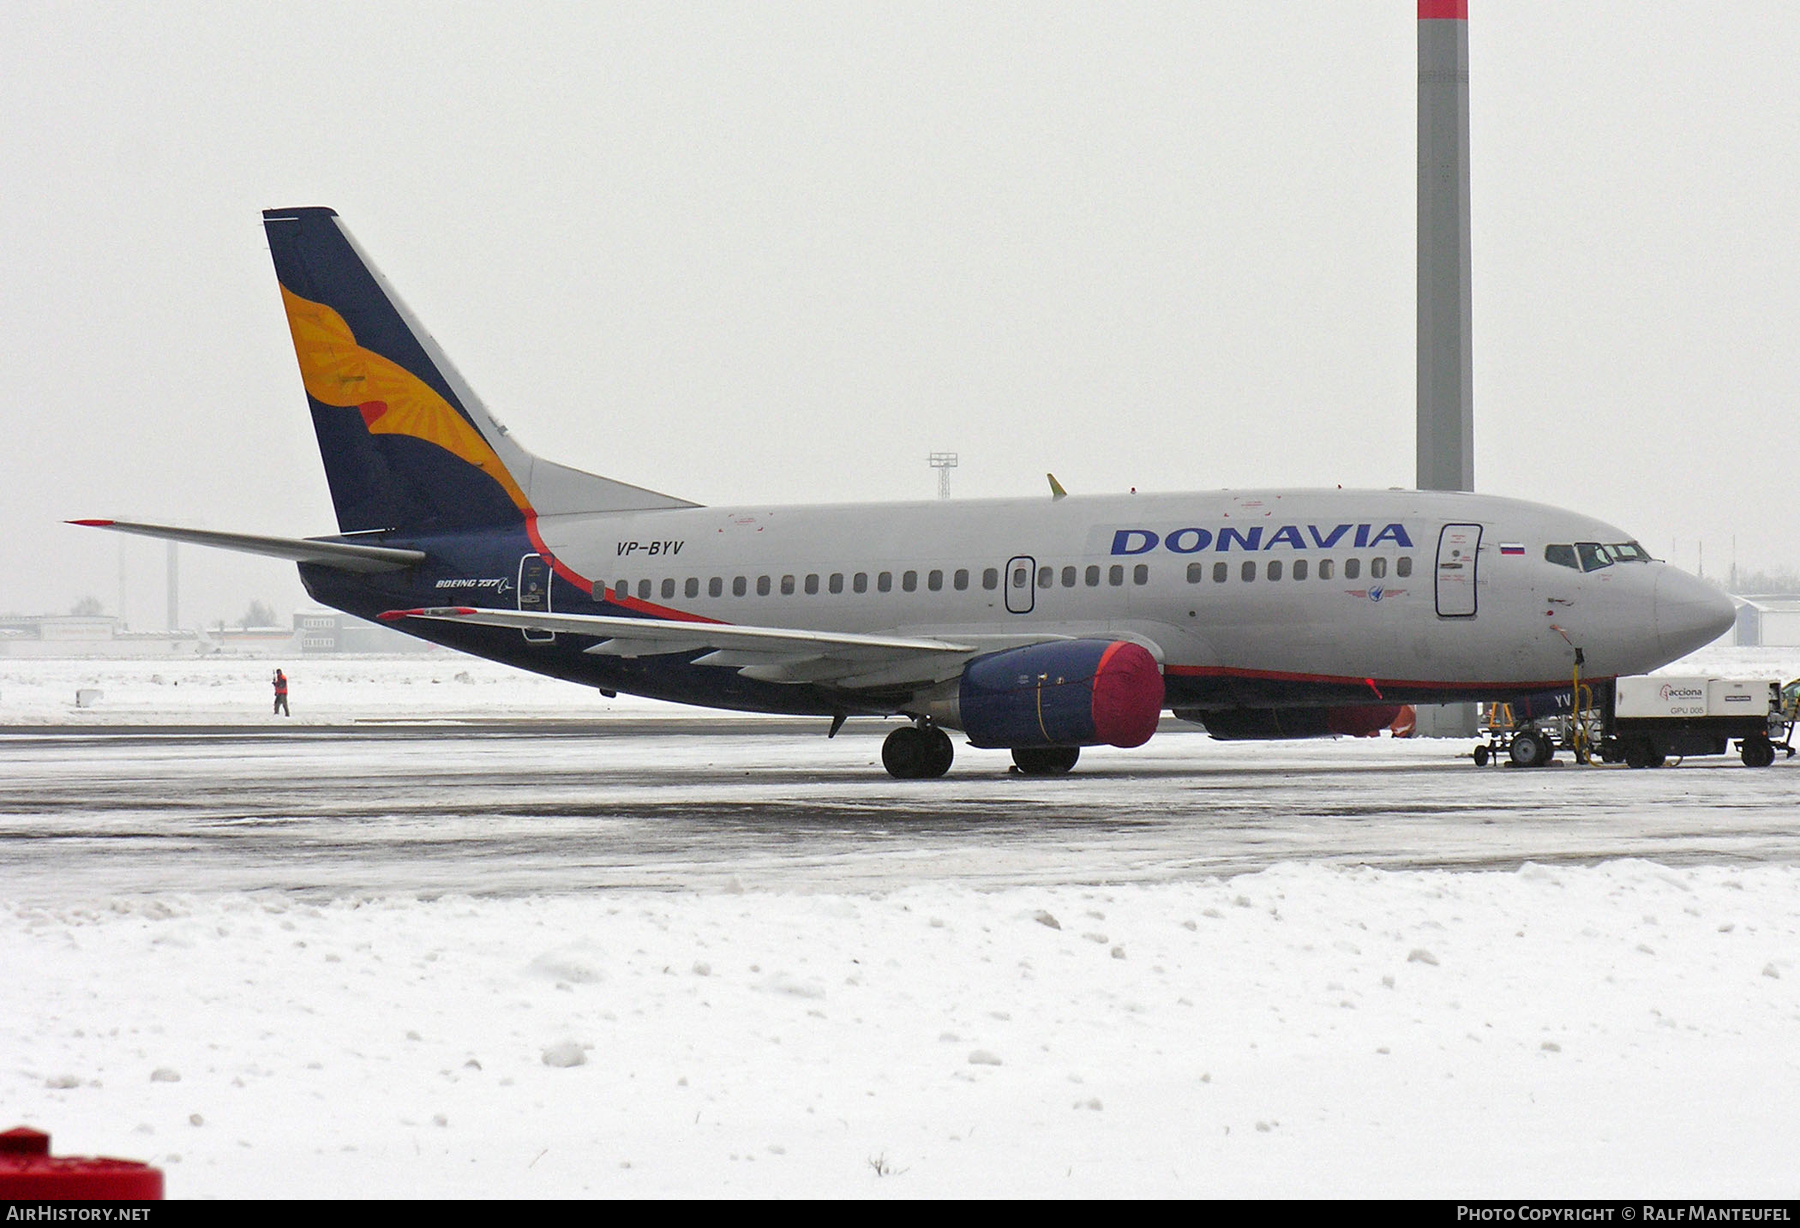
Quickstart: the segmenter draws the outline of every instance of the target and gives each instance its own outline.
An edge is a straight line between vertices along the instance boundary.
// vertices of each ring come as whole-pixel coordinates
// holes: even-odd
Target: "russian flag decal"
[[[1522,544],[1506,543],[1500,544],[1500,553],[1503,555],[1517,555],[1521,556],[1525,554],[1525,549]]]

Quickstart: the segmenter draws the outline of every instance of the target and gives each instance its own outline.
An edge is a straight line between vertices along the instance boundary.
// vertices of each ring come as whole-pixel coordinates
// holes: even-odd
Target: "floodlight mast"
[[[929,465],[938,471],[938,499],[943,500],[950,498],[949,485],[949,474],[958,464],[958,454],[953,452],[932,452],[928,458]]]
[[[1417,377],[1417,488],[1424,490],[1474,490],[1471,316],[1471,271],[1468,0],[1418,0]]]

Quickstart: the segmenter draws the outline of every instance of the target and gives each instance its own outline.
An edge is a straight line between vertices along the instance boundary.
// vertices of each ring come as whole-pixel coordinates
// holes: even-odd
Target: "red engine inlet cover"
[[[1137,747],[1147,742],[1156,730],[1164,701],[1164,681],[1154,656],[1139,644],[1119,640],[1110,645],[1100,659],[1093,681],[1092,710],[1095,733],[1102,742],[1122,748]]]

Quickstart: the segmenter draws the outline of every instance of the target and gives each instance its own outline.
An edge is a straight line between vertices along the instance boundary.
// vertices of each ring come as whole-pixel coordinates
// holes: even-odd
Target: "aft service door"
[[[1035,559],[1030,556],[1016,556],[1009,560],[1002,578],[1007,609],[1014,614],[1030,613],[1034,608],[1035,586]]]
[[[551,613],[550,585],[551,573],[548,562],[540,554],[527,554],[522,557],[519,570],[517,593],[518,610],[527,613]],[[523,633],[525,640],[536,643],[552,642],[555,637],[553,632],[525,629]]]
[[[1453,524],[1444,526],[1440,534],[1436,564],[1436,610],[1440,617],[1470,617],[1477,613],[1477,573],[1478,551],[1482,530],[1481,525]]]

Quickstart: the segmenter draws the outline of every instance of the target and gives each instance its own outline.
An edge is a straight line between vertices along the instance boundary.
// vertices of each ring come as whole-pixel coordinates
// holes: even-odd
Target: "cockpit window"
[[[1545,547],[1545,561],[1579,571],[1580,567],[1574,546],[1566,544],[1552,544]]]
[[[1606,547],[1596,543],[1576,543],[1576,549],[1584,571],[1594,571],[1613,565],[1613,559]]]
[[[1622,562],[1650,562],[1650,557],[1641,545],[1635,542],[1609,544],[1606,548],[1615,561]]]

